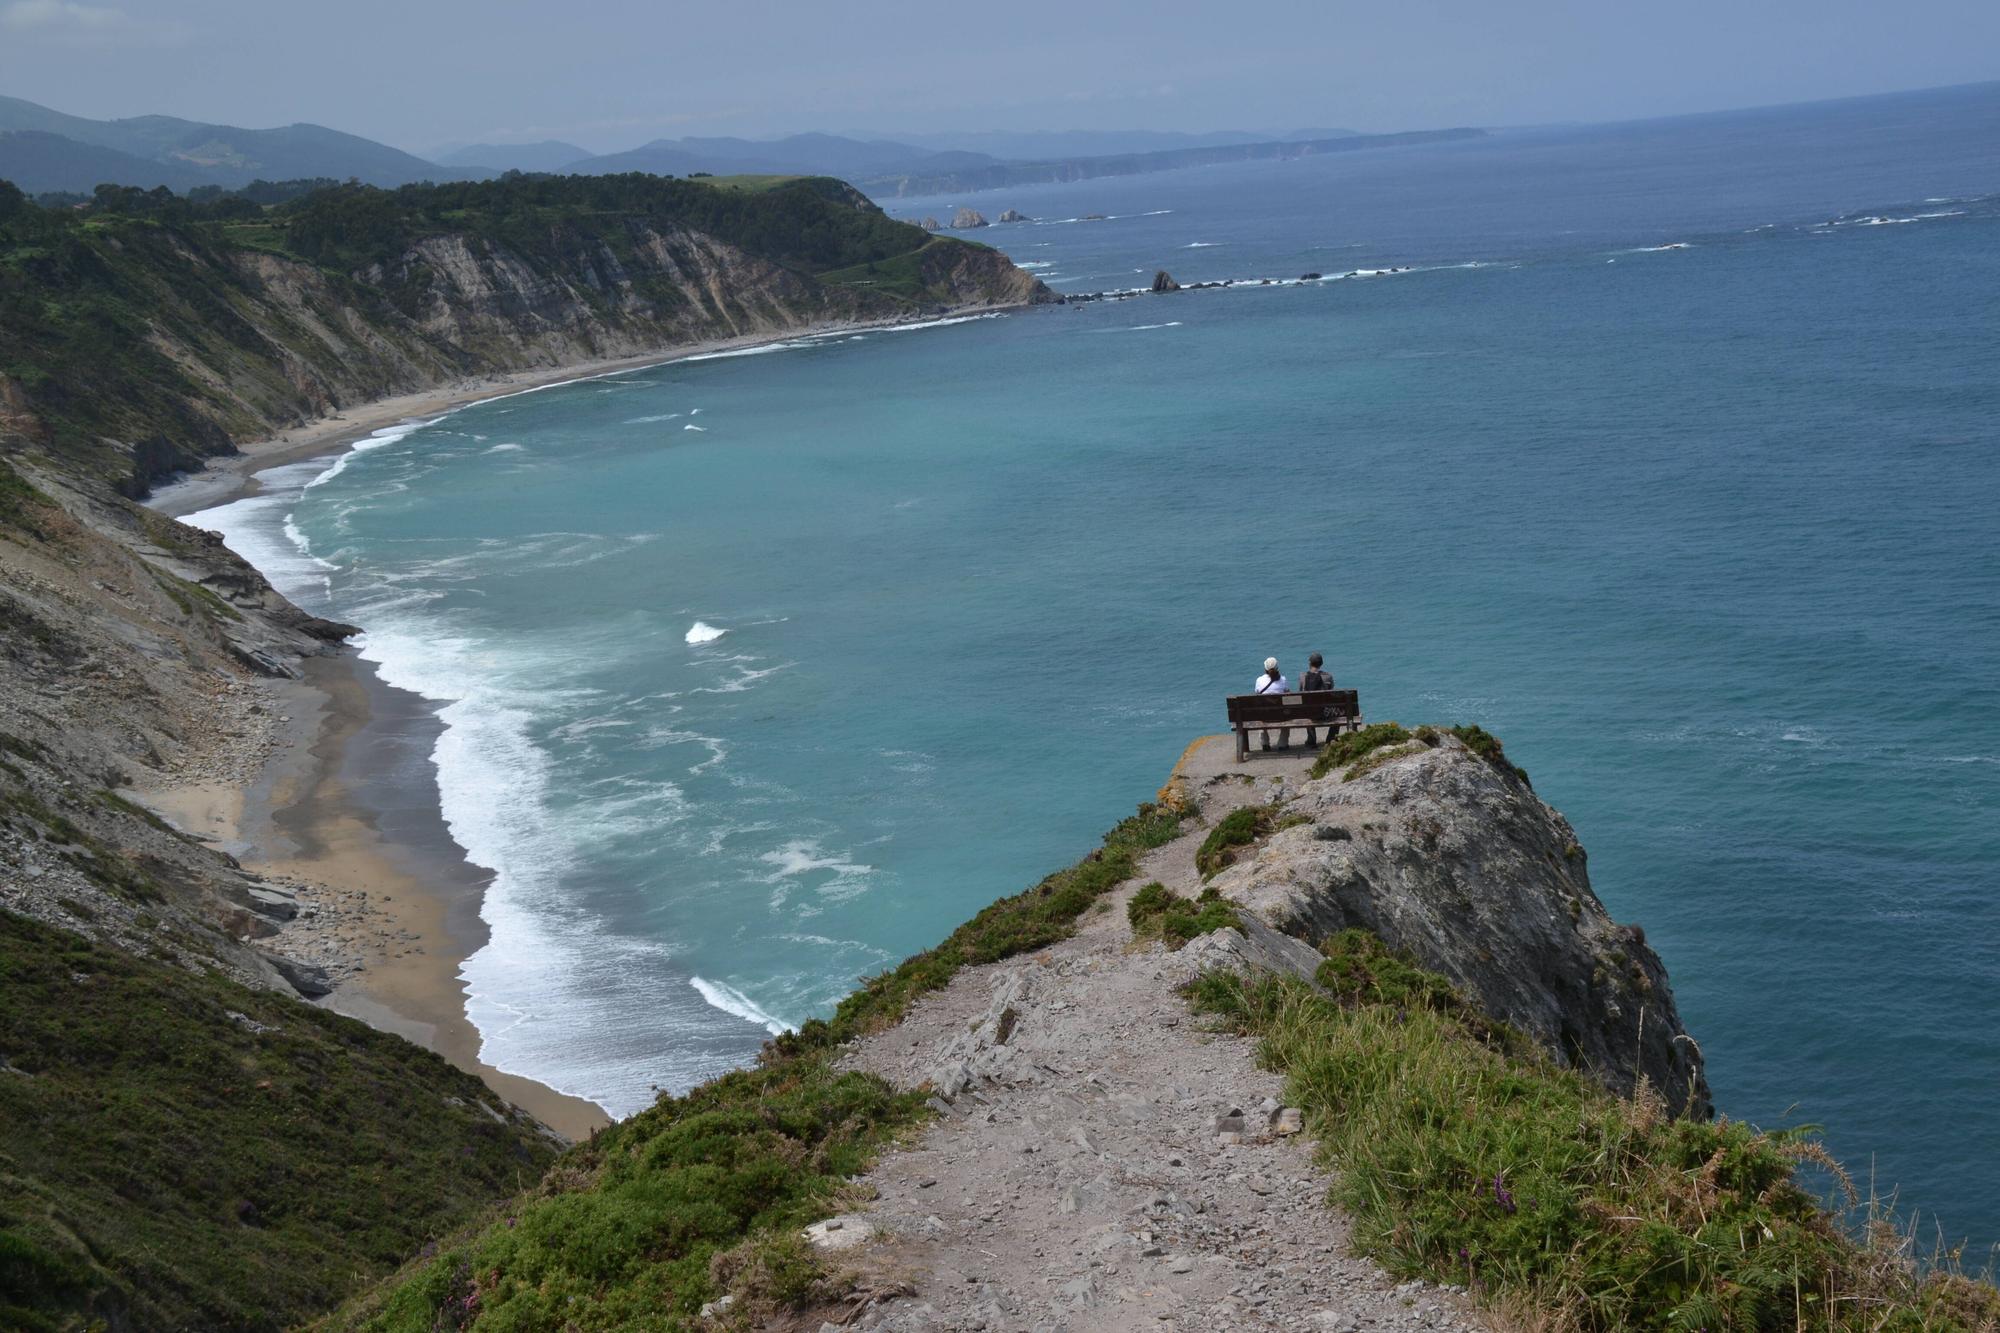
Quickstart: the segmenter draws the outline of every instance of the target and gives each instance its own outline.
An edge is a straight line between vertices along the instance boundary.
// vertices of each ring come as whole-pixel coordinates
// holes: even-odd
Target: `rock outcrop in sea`
[[[1181,285],[1172,277],[1170,273],[1163,269],[1156,272],[1151,285],[1151,291],[1155,293],[1165,293],[1181,290]]]
[[[961,207],[955,214],[950,225],[954,229],[974,229],[990,225],[984,215],[969,207]]]
[[[1034,221],[1034,219],[1012,208],[1008,208],[999,215],[996,221],[1000,223],[1013,223]]]

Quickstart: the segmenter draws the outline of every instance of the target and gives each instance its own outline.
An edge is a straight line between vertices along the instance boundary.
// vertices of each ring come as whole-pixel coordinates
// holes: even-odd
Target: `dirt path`
[[[856,1243],[843,1257],[882,1282],[905,1282],[913,1293],[867,1308],[849,1326],[889,1330],[1482,1329],[1458,1296],[1423,1284],[1398,1286],[1367,1261],[1345,1257],[1346,1221],[1324,1205],[1328,1182],[1303,1138],[1272,1131],[1282,1080],[1256,1067],[1250,1042],[1205,1031],[1175,990],[1207,962],[1312,963],[1309,949],[1268,933],[1206,935],[1178,953],[1133,942],[1124,907],[1137,887],[1155,878],[1187,894],[1200,884],[1192,862],[1206,825],[1147,855],[1140,875],[1109,896],[1073,939],[1034,954],[962,972],[951,986],[921,1001],[899,1027],[863,1042],[848,1061],[906,1087],[931,1082],[946,1113],[916,1146],[886,1157],[864,1181],[878,1196],[866,1210],[844,1218],[835,1238]],[[1226,811],[1295,788],[1307,764],[1303,751],[1259,756],[1237,767],[1225,736],[1191,747],[1182,767],[1210,825]],[[1240,1143],[1218,1135],[1217,1118],[1239,1110],[1247,1121]]]

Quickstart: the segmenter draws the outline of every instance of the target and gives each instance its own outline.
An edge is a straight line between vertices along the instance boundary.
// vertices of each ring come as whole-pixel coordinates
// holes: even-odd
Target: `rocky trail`
[[[1453,1329],[1486,1327],[1461,1295],[1422,1283],[1398,1284],[1371,1262],[1346,1256],[1346,1221],[1326,1205],[1329,1179],[1281,1102],[1282,1078],[1257,1067],[1251,1041],[1209,1031],[1176,990],[1207,965],[1312,967],[1317,954],[1260,924],[1200,937],[1178,952],[1134,941],[1124,908],[1139,886],[1156,879],[1190,897],[1200,886],[1193,853],[1216,820],[1233,808],[1296,794],[1311,752],[1261,753],[1239,768],[1225,736],[1193,746],[1180,769],[1205,821],[1144,859],[1140,873],[1098,904],[1072,939],[1033,954],[963,971],[949,987],[922,1000],[900,1026],[860,1042],[847,1061],[906,1087],[930,1084],[942,1115],[915,1145],[885,1157],[863,1182],[870,1206],[814,1228],[816,1243],[839,1253],[881,1297],[846,1313],[847,1326],[888,1330]]]

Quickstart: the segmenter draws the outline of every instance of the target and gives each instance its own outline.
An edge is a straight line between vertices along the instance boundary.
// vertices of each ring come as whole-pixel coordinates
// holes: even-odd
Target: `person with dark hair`
[[[1335,687],[1333,677],[1323,669],[1323,657],[1319,652],[1310,654],[1308,670],[1301,677],[1299,688],[1302,692],[1329,691]],[[1316,729],[1308,725],[1306,729],[1306,746],[1311,747],[1317,744]],[[1333,734],[1329,728],[1329,741]]]

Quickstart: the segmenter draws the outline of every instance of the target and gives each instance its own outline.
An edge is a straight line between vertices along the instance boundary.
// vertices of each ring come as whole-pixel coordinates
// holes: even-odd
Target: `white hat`
[[[1279,665],[1278,660],[1274,657],[1269,657],[1265,660],[1264,667],[1266,671],[1276,671]]]

